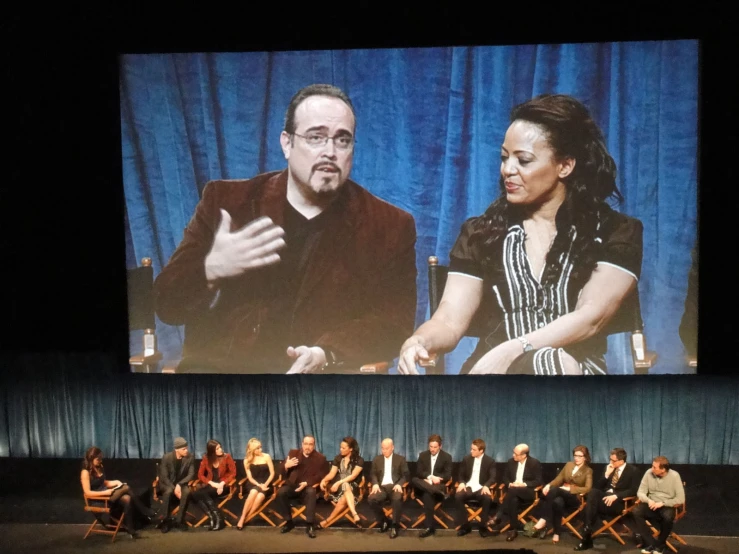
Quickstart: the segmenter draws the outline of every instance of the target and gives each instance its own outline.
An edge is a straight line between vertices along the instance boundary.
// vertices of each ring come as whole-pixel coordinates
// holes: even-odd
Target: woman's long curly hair
[[[255,452],[260,445],[261,447],[261,441],[256,438],[252,438],[247,442],[246,453],[246,465],[251,466],[256,456]]]
[[[587,279],[595,266],[598,230],[601,220],[602,212],[608,208],[606,201],[611,197],[621,201],[622,197],[616,185],[616,165],[606,148],[603,134],[584,105],[573,97],[566,95],[543,94],[514,107],[509,121],[524,121],[537,125],[544,133],[556,159],[574,158],[576,162],[574,169],[568,176],[562,179],[565,185],[566,197],[556,216],[557,235],[546,258],[547,270],[544,276],[545,283],[556,278],[561,269],[560,255],[569,247],[570,238],[569,231],[573,224],[578,232],[572,249],[573,279]],[[499,182],[501,195],[477,221],[471,237],[471,242],[480,241],[488,257],[486,263],[497,264],[493,253],[507,233],[510,217],[522,215],[523,207],[510,204],[506,198],[504,180],[502,175]]]
[[[357,465],[360,454],[360,448],[356,439],[350,436],[342,438],[342,442],[344,442],[353,450],[350,456],[349,467],[353,469]]]

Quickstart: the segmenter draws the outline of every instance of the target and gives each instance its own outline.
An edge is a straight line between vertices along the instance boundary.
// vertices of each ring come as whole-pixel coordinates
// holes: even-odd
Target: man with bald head
[[[521,506],[532,503],[536,496],[535,488],[543,484],[541,463],[536,459],[529,456],[529,446],[525,444],[519,444],[513,450],[513,456],[507,463],[503,481],[507,486],[505,497],[492,521],[492,534],[499,534],[501,529],[510,522],[510,529],[507,534],[506,541],[511,542],[517,537],[520,529],[520,523],[517,517]]]
[[[153,284],[157,314],[164,323],[185,326],[183,358],[176,371],[200,373],[308,373],[358,371],[362,365],[394,358],[401,343],[413,330],[416,304],[415,222],[410,214],[376,197],[350,179],[355,146],[356,126],[354,107],[345,92],[332,85],[315,84],[299,90],[289,104],[279,142],[288,168],[244,180],[218,180],[207,183],[181,243]]]
[[[381,444],[381,454],[374,458],[371,471],[371,489],[368,499],[370,506],[375,513],[380,532],[384,532],[390,529],[390,538],[396,538],[398,534],[403,502],[403,486],[408,482],[410,475],[409,469],[405,458],[394,453],[394,444],[392,438],[385,438]],[[383,509],[383,505],[389,498],[393,512],[391,521],[386,518]]]

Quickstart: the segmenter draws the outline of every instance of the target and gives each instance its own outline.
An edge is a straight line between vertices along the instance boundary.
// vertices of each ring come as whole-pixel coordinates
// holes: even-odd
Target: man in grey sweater
[[[663,456],[658,456],[653,459],[652,467],[643,476],[637,494],[640,503],[633,512],[637,533],[641,534],[645,542],[644,548],[640,551],[644,554],[662,554],[666,546],[666,541],[671,533],[676,512],[675,506],[685,503],[684,487],[679,473],[670,469],[669,460]],[[646,520],[659,529],[659,535],[654,539],[647,525]]]

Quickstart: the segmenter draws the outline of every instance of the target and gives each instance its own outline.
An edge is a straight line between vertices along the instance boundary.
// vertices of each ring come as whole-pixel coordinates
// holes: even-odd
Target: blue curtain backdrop
[[[212,179],[245,178],[286,166],[278,141],[291,95],[305,85],[319,82],[336,84],[349,94],[357,111],[357,143],[352,178],[374,194],[412,213],[417,224],[418,325],[428,317],[426,259],[437,254],[443,264],[465,218],[480,214],[497,196],[500,146],[514,105],[541,93],[567,93],[585,102],[606,135],[607,145],[618,166],[618,185],[625,199],[618,209],[644,222],[644,263],[639,286],[649,345],[660,357],[652,373],[688,373],[678,332],[686,292],[690,255],[697,238],[697,172],[699,65],[697,40],[617,43],[250,53],[122,55],[120,64],[123,179],[125,193],[128,267],[134,267],[143,256],[151,257],[156,275],[179,243],[206,182]],[[627,339],[623,335],[609,338],[608,364],[612,374],[633,373]],[[182,329],[156,323],[164,358],[175,361],[181,355]],[[455,352],[447,356],[446,372],[455,373],[474,347],[473,339],[464,339]],[[140,350],[140,334],[131,337],[133,350]]]
[[[665,376],[625,376],[618,378],[510,376],[431,377],[413,378],[366,375],[336,376],[114,374],[121,361],[109,354],[29,354],[13,357],[0,355],[0,457],[44,457],[81,458],[88,447],[97,444],[109,458],[158,458],[171,449],[174,436],[186,436],[197,456],[202,456],[207,440],[217,438],[236,458],[243,458],[248,438],[260,437],[266,451],[279,460],[298,445],[304,432],[315,434],[319,449],[333,457],[343,436],[356,436],[366,460],[379,453],[380,440],[388,436],[394,438],[396,450],[414,462],[431,432],[443,435],[444,447],[457,462],[467,453],[472,439],[482,437],[488,445],[488,453],[500,462],[509,458],[513,446],[523,441],[530,445],[533,456],[549,464],[570,460],[573,445],[587,444],[596,463],[607,463],[610,448],[624,446],[632,462],[649,464],[655,455],[665,455],[675,464],[739,464],[739,379],[687,375]]]

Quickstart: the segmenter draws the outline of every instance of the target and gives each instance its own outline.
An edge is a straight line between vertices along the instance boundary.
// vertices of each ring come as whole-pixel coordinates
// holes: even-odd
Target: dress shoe
[[[487,538],[491,535],[490,531],[487,527],[483,526],[481,526],[478,531],[480,536],[483,538]]]
[[[387,531],[390,527],[390,523],[386,518],[381,524],[378,530],[379,533],[383,533]]]
[[[584,536],[582,541],[573,549],[576,551],[582,551],[586,550],[591,549],[593,548],[593,544],[592,539],[586,535],[587,536]]]
[[[471,531],[471,527],[468,523],[467,525],[463,525],[457,532],[457,536],[463,536],[469,534]]]
[[[171,527],[171,523],[167,520],[163,520],[158,524],[157,528],[161,529],[161,533],[167,533],[170,531]]]
[[[395,539],[398,535],[398,527],[397,525],[393,525],[390,529],[390,533],[389,535],[390,539]]]
[[[644,546],[645,542],[642,535],[637,533],[634,536],[634,537],[636,548],[640,548]]]
[[[306,529],[306,535],[310,538],[316,538],[315,530],[313,525],[309,524]]]
[[[425,538],[434,535],[436,530],[432,527],[425,529],[419,534],[420,538]]]
[[[281,533],[287,533],[293,530],[295,526],[295,524],[292,520],[288,520],[285,524],[283,528],[281,529]]]
[[[519,533],[515,530],[509,530],[507,533],[506,538],[506,542],[510,542],[514,541],[517,537]]]

